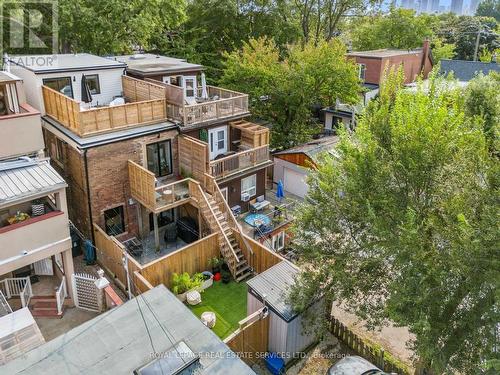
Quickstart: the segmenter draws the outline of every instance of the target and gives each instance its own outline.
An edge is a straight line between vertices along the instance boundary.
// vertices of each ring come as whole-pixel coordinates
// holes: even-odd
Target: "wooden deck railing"
[[[136,101],[121,105],[82,109],[79,102],[60,93],[46,86],[42,86],[42,91],[46,114],[55,119],[76,134],[83,137],[140,125],[161,121],[167,117],[166,103],[164,97],[164,87],[129,77],[122,76],[122,85],[126,99]]]
[[[207,90],[209,98],[206,101],[195,104],[187,104],[184,100],[184,88],[165,83],[157,83],[162,85],[166,89],[167,111],[167,115],[169,119],[180,122],[185,126],[190,126],[205,122],[249,113],[248,112],[248,95],[234,91],[212,86],[207,86]],[[201,97],[201,87],[198,90],[198,97]],[[146,80],[150,82],[153,80]]]
[[[269,145],[266,145],[240,152],[223,158],[211,161],[209,165],[210,173],[213,176],[217,178],[226,177],[233,174],[267,161],[269,160]]]

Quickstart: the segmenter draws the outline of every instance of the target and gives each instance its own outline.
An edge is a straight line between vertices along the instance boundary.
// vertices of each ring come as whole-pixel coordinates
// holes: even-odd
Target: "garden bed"
[[[233,281],[226,284],[220,281],[212,283],[214,285],[206,289],[201,294],[202,302],[195,306],[188,306],[196,316],[200,317],[203,312],[210,311],[216,313],[216,324],[212,330],[222,339],[226,338],[239,327],[238,322],[247,316],[247,286],[245,282],[237,283]]]

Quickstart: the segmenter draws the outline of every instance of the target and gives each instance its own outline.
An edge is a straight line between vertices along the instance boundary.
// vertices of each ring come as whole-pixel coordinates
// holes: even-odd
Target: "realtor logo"
[[[30,54],[35,55],[47,55],[56,54],[58,50],[58,4],[56,0],[7,1],[0,6],[0,18],[2,21],[0,32],[2,44],[2,54],[17,55]]]

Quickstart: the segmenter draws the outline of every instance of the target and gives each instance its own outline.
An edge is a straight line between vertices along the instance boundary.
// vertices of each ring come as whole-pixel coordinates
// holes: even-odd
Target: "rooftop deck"
[[[122,76],[123,97],[126,104],[114,105],[109,105],[89,108],[85,103],[81,103],[65,95],[46,86],[42,86],[42,90],[46,114],[53,118],[79,136],[84,137],[102,133],[161,121],[167,119],[166,108],[166,91],[162,86],[125,76]]]

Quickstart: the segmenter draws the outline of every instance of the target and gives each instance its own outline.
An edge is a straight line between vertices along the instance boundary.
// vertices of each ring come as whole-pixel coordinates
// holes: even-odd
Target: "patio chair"
[[[262,195],[256,198],[255,202],[251,203],[250,206],[253,211],[253,212],[257,212],[263,210],[268,206],[271,204],[270,201],[265,200],[265,197],[266,196]]]

